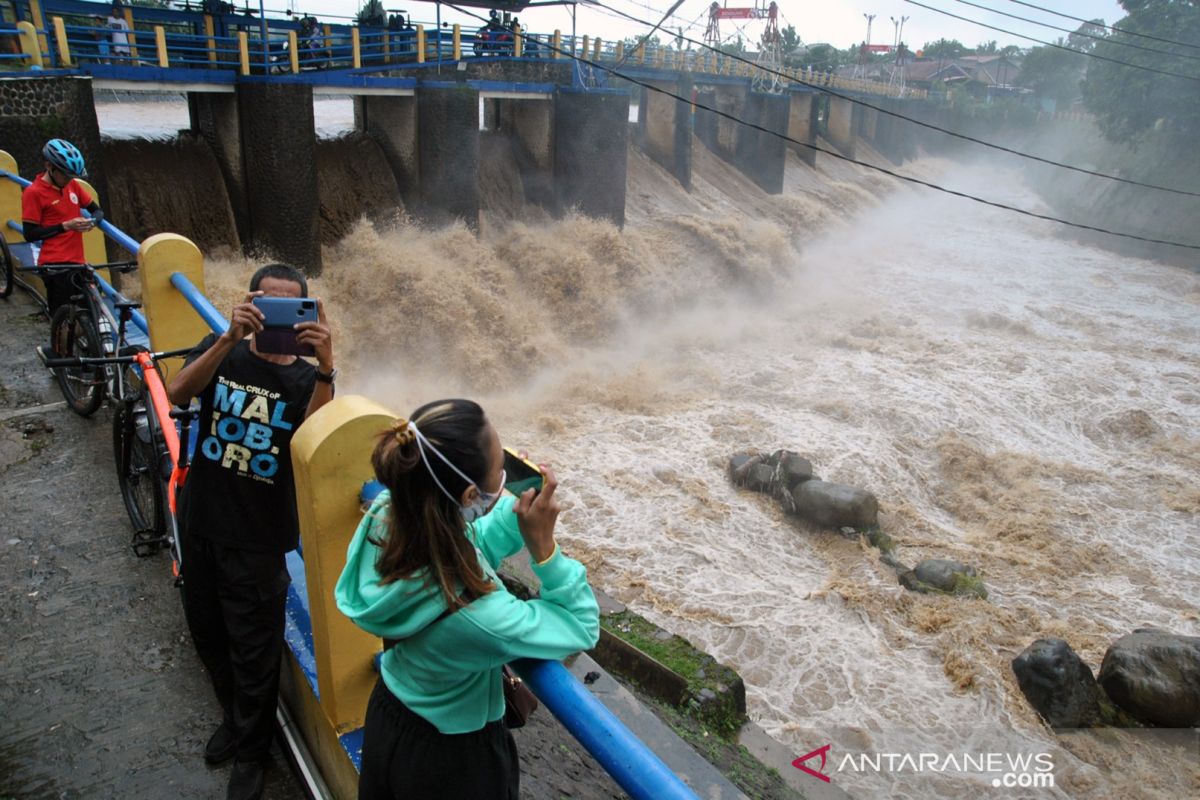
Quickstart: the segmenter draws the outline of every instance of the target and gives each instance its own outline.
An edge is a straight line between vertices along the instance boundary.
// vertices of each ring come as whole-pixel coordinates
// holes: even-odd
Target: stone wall
[[[0,78],[0,146],[15,158],[22,176],[31,179],[45,167],[41,152],[46,141],[51,138],[64,138],[73,143],[83,154],[88,167],[88,180],[98,191],[102,204],[108,193],[108,184],[104,172],[98,124],[94,107],[91,78],[85,77],[62,76]]]

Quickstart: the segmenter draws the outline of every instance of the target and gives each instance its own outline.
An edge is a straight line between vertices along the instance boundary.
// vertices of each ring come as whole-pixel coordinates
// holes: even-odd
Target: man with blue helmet
[[[22,193],[23,236],[27,242],[42,242],[37,264],[84,264],[83,233],[91,229],[103,217],[99,206],[77,179],[87,177],[85,161],[79,150],[68,141],[56,138],[48,141],[42,151],[46,169]],[[61,306],[69,303],[71,296],[77,292],[72,283],[72,275],[66,274],[44,277],[50,316]],[[92,215],[91,219],[83,216],[80,209],[87,209]]]

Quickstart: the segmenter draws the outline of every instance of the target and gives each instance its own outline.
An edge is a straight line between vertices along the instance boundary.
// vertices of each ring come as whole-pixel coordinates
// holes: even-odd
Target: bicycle
[[[7,242],[2,234],[0,234],[0,268],[0,298],[8,298],[11,294],[15,285],[14,270],[14,260]]]
[[[20,266],[20,270],[44,277],[69,273],[82,293],[71,297],[71,301],[55,311],[51,318],[51,340],[54,352],[48,355],[40,346],[37,353],[42,360],[81,358],[80,366],[53,369],[61,391],[71,411],[88,418],[101,406],[107,396],[119,402],[124,394],[121,371],[115,369],[112,362],[99,362],[95,360],[118,354],[126,346],[125,331],[132,309],[141,306],[136,302],[120,301],[114,303],[121,320],[115,318],[101,298],[95,270],[106,268],[116,272],[126,273],[137,269],[136,262],[127,261],[96,265],[78,264]]]
[[[122,381],[135,391],[122,398],[113,417],[113,443],[119,488],[134,530],[131,546],[137,557],[150,556],[164,547],[170,550],[176,587],[182,585],[181,539],[177,521],[177,495],[185,480],[189,464],[191,424],[199,412],[193,409],[172,409],[157,361],[186,354],[191,348],[153,353],[138,347],[134,352],[95,358],[83,356],[44,359],[50,368],[114,367],[123,364],[132,374]]]

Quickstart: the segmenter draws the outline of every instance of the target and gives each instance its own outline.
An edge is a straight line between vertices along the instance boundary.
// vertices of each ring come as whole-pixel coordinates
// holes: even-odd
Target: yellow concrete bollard
[[[379,433],[395,422],[395,414],[363,396],[347,395],[333,400],[304,422],[292,439],[291,447],[319,692],[320,705],[337,735],[362,727],[368,698],[377,678],[373,665],[374,654],[380,650],[380,640],[363,632],[337,609],[333,589],[345,565],[347,546],[362,516],[359,497],[363,483],[375,478],[369,461]]]
[[[455,62],[462,60],[461,33],[461,28],[460,24],[454,24],[452,30],[453,52],[453,59]]]
[[[203,256],[197,246],[187,238],[171,233],[161,233],[150,237],[141,243],[138,258],[143,310],[148,324],[151,348],[157,351],[183,348],[196,344],[212,331],[183,296],[171,283],[171,275],[177,272],[182,273],[201,293],[205,291]],[[182,365],[182,357],[162,362],[168,382]]]
[[[169,60],[165,35],[165,29],[161,26],[154,26],[154,30],[158,62],[159,66],[164,68],[169,67]]]
[[[519,24],[513,26],[514,38],[514,57],[521,58],[524,54],[524,41],[525,37],[521,27]]]
[[[614,54],[615,61],[619,63],[624,60],[625,50],[625,45],[623,41],[616,43]]]
[[[417,63],[425,63],[426,57],[426,38],[423,24],[416,26],[416,51]]]
[[[128,26],[128,34],[127,38],[131,60],[131,65],[136,66],[140,65],[134,30],[135,30],[132,7],[124,7],[124,18]]]
[[[593,53],[592,60],[599,63],[603,48],[603,43],[601,38],[597,37],[593,44]]]
[[[18,35],[22,51],[29,61],[29,67],[40,69],[44,66],[42,51],[34,25],[27,21],[17,22]]]
[[[44,15],[41,6],[40,0],[29,0],[29,7],[30,19],[28,20],[33,26],[36,31],[42,31],[46,28]],[[35,34],[35,38],[37,43],[37,48],[40,53],[49,53],[48,41],[46,35],[42,34]]]
[[[290,62],[290,69],[293,74],[298,74],[300,70],[298,42],[298,37],[295,30],[288,30],[288,43]]]
[[[215,28],[214,21],[211,15],[205,14],[204,21],[205,34],[207,38],[206,45],[208,52],[208,59],[211,65],[215,67],[217,60],[216,44],[214,36],[215,34]]]
[[[552,42],[553,58],[559,59],[564,57],[562,50],[562,38],[560,30],[556,29],[554,32]]]
[[[352,58],[352,64],[354,68],[361,68],[360,32],[358,27],[351,27],[351,34]]]
[[[59,56],[63,66],[72,66],[69,44],[65,28],[65,24],[62,16],[55,16],[53,19],[53,25]]]
[[[241,75],[246,76],[250,74],[250,69],[248,43],[248,37],[246,31],[239,31],[237,35],[239,51],[240,71]]]
[[[84,257],[86,262],[98,264],[108,262],[105,238],[105,234],[98,226],[82,235],[84,247]],[[94,187],[86,180],[78,179],[78,181],[94,200],[103,207],[103,203]],[[108,270],[101,270],[100,274],[107,281],[112,282]]]

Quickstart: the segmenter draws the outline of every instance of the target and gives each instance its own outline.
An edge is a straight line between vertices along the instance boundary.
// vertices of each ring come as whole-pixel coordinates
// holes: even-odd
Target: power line
[[[949,136],[1040,163],[1091,176],[1148,189],[1192,197],[1200,197],[1200,192],[1196,192],[1160,186],[1055,161],[947,129],[905,115],[817,84],[795,78],[785,73],[765,67],[743,56],[725,52],[706,43],[684,37],[685,41],[749,65],[755,68],[878,112]],[[609,11],[616,15],[643,25],[653,24],[594,0],[588,5]]]
[[[1187,43],[1138,32],[1123,28],[1101,24],[1098,26],[1125,35],[1138,37],[1184,47],[1200,50],[1200,45]],[[1020,0],[1008,0],[1014,3],[1057,16],[1081,22],[1090,23],[1091,21]]]
[[[1193,81],[1200,82],[1200,77],[1158,69],[1116,59],[1035,38],[952,13],[952,12],[926,5],[915,0],[902,0],[905,2],[950,17],[1009,35],[1035,42],[1047,46],[1103,61],[1167,76]]]
[[[590,59],[549,43],[538,43],[540,47],[588,65],[650,91],[654,91],[678,101],[709,112],[738,124],[767,134],[840,160],[882,173],[896,179],[1025,216],[1075,228],[1143,242],[1200,251],[1200,245],[1182,243],[1115,231],[1082,223],[1073,222],[986,199],[914,177],[902,174],[886,168],[851,158],[835,151],[795,139],[760,125],[740,119],[733,115],[641,80],[602,63]],[[450,7],[482,21],[487,21],[482,16],[447,3]]]
[[[1145,51],[1161,55],[1179,58],[1185,58],[1200,61],[1200,55],[1182,54],[1122,41],[1108,37],[1095,35],[1078,30],[1072,30],[1007,12],[965,0],[956,0],[956,2],[989,12],[1036,25],[1067,33],[1071,36],[1077,36],[1084,37],[1098,41]],[[1084,25],[1094,25],[1094,23],[1085,21]]]

